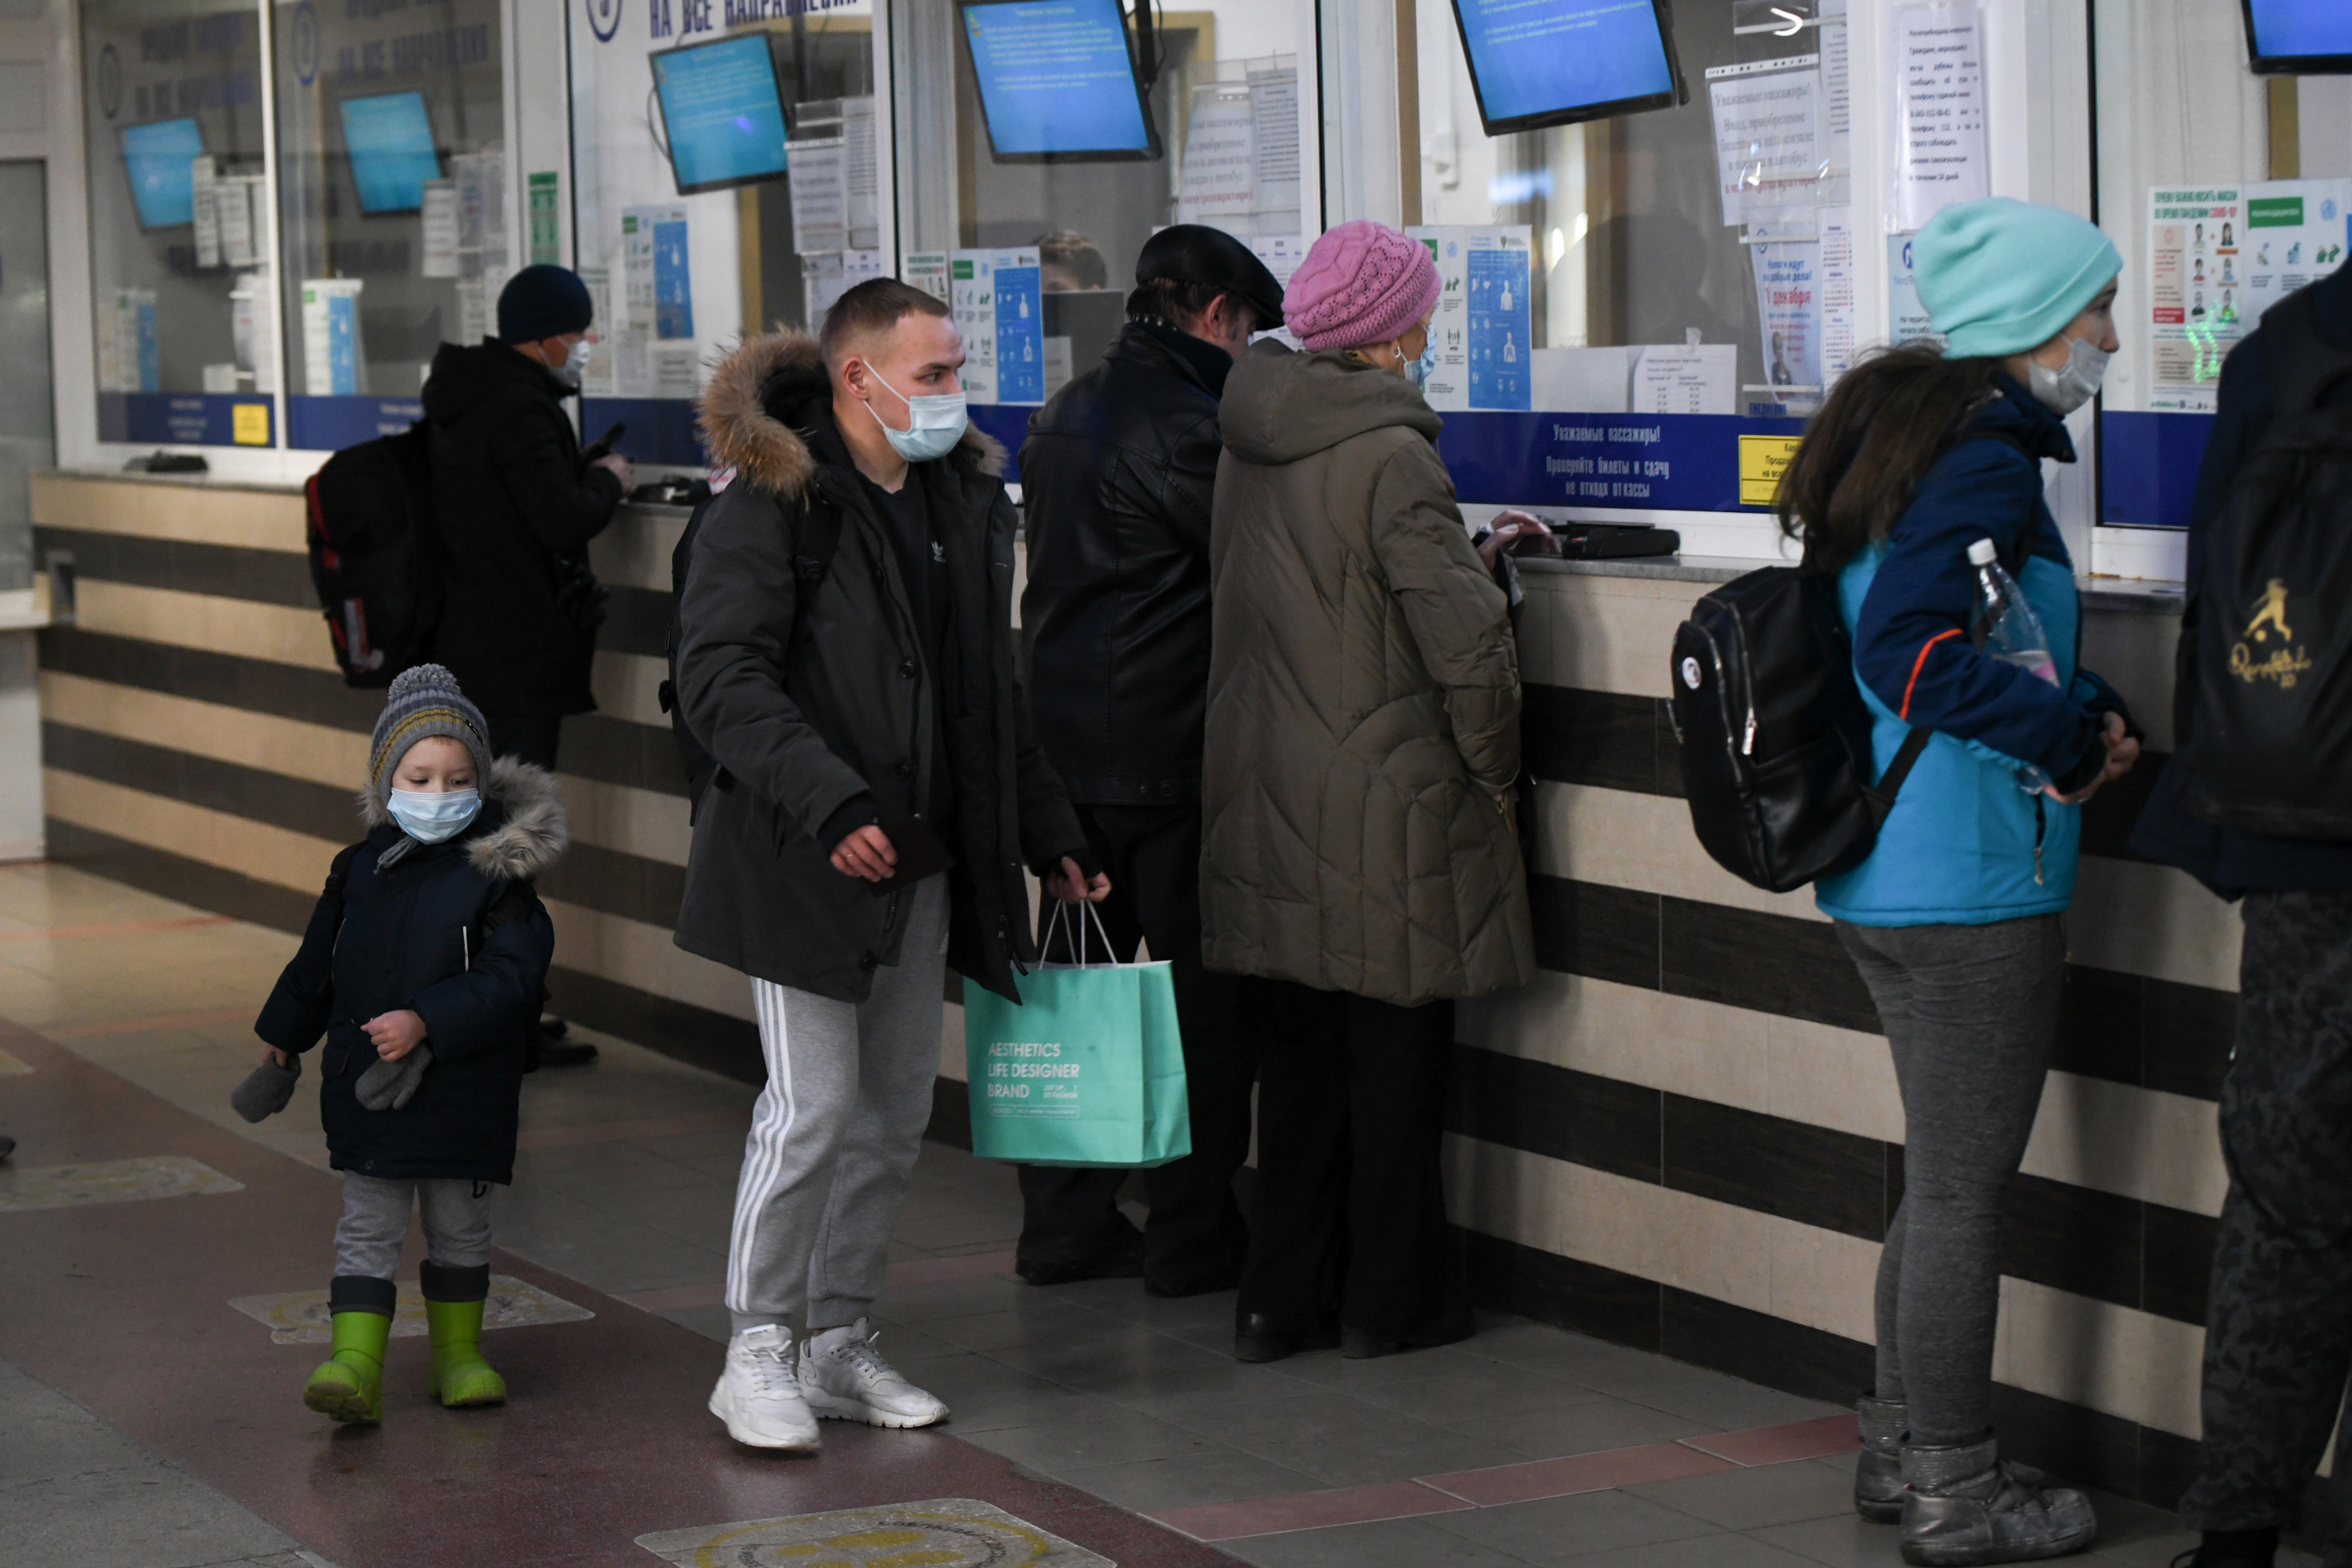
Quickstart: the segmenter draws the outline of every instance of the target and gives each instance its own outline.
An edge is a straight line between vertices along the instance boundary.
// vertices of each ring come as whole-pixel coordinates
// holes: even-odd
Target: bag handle
[[[1091,921],[1101,942],[1105,955],[1103,966],[1118,967],[1115,952],[1095,905],[1091,900],[1083,900],[1086,917]],[[1069,904],[1056,898],[1040,947],[1041,962],[1051,952],[1055,934],[1059,929]],[[1094,967],[1087,962],[1086,921],[1072,916],[1071,924],[1076,932],[1075,949],[1077,968]]]

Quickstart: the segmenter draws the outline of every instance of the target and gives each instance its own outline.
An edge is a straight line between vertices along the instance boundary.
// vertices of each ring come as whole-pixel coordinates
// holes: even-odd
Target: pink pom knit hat
[[[1442,280],[1428,247],[1397,230],[1370,220],[1355,220],[1328,230],[1317,240],[1289,282],[1284,297],[1284,311],[1288,326],[1309,352],[1356,347],[1396,339],[1433,309],[1442,293]]]

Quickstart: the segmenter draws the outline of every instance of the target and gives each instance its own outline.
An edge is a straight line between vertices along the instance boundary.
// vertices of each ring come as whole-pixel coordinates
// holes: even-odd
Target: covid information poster
[[[1471,408],[1528,411],[1531,406],[1530,233],[1526,229],[1472,232],[1465,247],[1467,379],[1468,401]]]

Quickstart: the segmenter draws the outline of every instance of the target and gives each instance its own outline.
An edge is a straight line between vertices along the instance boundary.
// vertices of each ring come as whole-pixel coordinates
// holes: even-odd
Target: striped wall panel
[[[1454,1203],[1486,1300],[1792,1389],[1840,1399],[1867,1381],[1874,1241],[1902,1189],[1902,1115],[1869,999],[1809,898],[1760,895],[1714,868],[1687,832],[1664,697],[1664,645],[1698,585],[1653,577],[1533,575],[1521,628],[1530,770],[1542,780],[1535,822],[1540,981],[1521,993],[1465,1006],[1448,1122]],[[2089,815],[2063,1037],[2011,1209],[1999,1368],[2002,1418],[2014,1445],[2076,1478],[2169,1505],[2194,1450],[2196,1361],[2211,1226],[2224,1185],[2211,1118],[2234,1008],[2235,916],[2190,884],[2123,848],[2142,787],[2104,797]],[[189,900],[286,927],[299,926],[328,858],[352,835],[351,794],[379,699],[341,686],[308,594],[294,496],[208,490],[180,510],[131,485],[47,479],[35,490],[42,547],[73,550],[84,584],[80,624],[43,634],[42,693],[54,852]],[[562,773],[580,847],[545,888],[559,925],[559,1003],[584,1022],[745,1078],[759,1070],[741,979],[676,951],[667,939],[688,841],[676,763],[655,705],[677,518],[630,512],[594,548],[596,570],[616,591],[594,678],[602,711],[566,724]],[[2169,621],[2094,611],[2087,658],[2160,721]],[[955,1135],[961,1085],[943,1082],[937,1131]],[[942,1077],[961,1077],[953,1009]]]

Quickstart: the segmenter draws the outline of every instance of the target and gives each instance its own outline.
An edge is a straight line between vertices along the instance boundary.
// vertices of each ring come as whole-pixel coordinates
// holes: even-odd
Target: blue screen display
[[[677,184],[680,193],[775,176],[786,170],[786,124],[764,32],[654,56],[651,60]]]
[[[1473,76],[1488,121],[1517,120],[1675,91],[1675,79],[1653,0],[1455,0]]]
[[[963,17],[992,142],[998,156],[1150,152],[1151,140],[1139,99],[1118,0],[1015,0],[1012,3],[967,5]]]
[[[131,193],[141,226],[147,229],[193,224],[194,216],[192,161],[205,152],[201,132],[194,118],[183,118],[123,128],[119,134]]]
[[[414,91],[342,100],[340,106],[344,138],[362,213],[370,214],[415,211],[423,205],[425,183],[441,178],[442,174],[423,96]]]
[[[2352,8],[2340,0],[2251,0],[2250,9],[2253,33],[2254,54],[2265,58],[2352,55]]]

